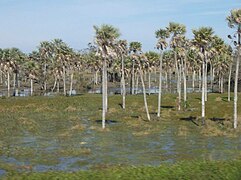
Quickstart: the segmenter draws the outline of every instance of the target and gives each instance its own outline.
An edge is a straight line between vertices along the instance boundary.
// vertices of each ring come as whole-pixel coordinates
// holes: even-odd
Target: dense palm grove
[[[185,108],[188,104],[187,88],[191,88],[193,92],[198,89],[202,94],[202,116],[204,124],[205,110],[205,103],[208,99],[208,90],[214,91],[214,84],[217,91],[221,93],[225,92],[224,85],[227,81],[228,100],[230,101],[231,78],[236,81],[234,89],[237,94],[237,84],[240,53],[241,15],[241,9],[231,11],[231,14],[227,18],[229,26],[236,29],[235,34],[229,36],[235,46],[233,47],[225,43],[223,39],[216,35],[211,27],[202,27],[193,30],[193,39],[189,39],[185,36],[186,30],[185,25],[173,22],[155,32],[157,40],[156,49],[158,51],[143,52],[141,42],[132,42],[128,43],[127,40],[121,40],[119,30],[110,25],[94,26],[95,34],[95,42],[91,44],[84,50],[76,51],[70,47],[60,39],[55,39],[51,41],[43,41],[38,45],[36,50],[29,54],[25,54],[16,48],[0,49],[0,80],[2,96],[19,96],[21,90],[28,89],[29,95],[56,93],[67,95],[72,95],[74,88],[79,91],[84,91],[102,84],[103,104],[103,111],[102,115],[103,123],[103,127],[105,127],[105,116],[108,108],[107,83],[109,82],[116,87],[120,87],[123,98],[122,106],[125,110],[125,98],[126,93],[135,94],[139,93],[139,86],[141,86],[144,97],[144,103],[147,114],[147,119],[150,120],[146,95],[151,93],[151,87],[158,87],[158,95],[157,116],[160,118],[162,90],[166,92],[175,90],[177,94],[177,102],[178,110]],[[234,98],[234,106],[237,105],[237,95]],[[234,128],[237,128],[237,120],[234,120]],[[237,69],[235,71],[232,69],[234,64]],[[234,112],[234,119],[238,117]],[[176,87],[172,86],[175,81]],[[234,77],[233,71],[237,73]]]

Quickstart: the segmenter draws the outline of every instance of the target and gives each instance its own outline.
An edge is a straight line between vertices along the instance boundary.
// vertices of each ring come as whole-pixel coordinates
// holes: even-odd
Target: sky
[[[187,29],[187,37],[192,39],[192,29],[196,29],[202,26],[206,26],[213,27],[215,33],[224,39],[228,43],[227,35],[235,32],[227,26],[226,18],[230,13],[231,9],[241,8],[241,0],[0,0],[0,48],[5,48],[16,47],[20,49],[24,52],[28,53],[36,49],[41,41],[49,41],[56,38],[60,38],[71,47],[77,50],[86,49],[88,42],[93,42],[94,36],[94,32],[93,25],[110,24],[119,29],[121,33],[120,39],[125,39],[129,42],[134,41],[138,41],[142,43],[144,51],[153,51],[156,43],[155,31],[168,26],[169,22],[177,22],[186,25]]]

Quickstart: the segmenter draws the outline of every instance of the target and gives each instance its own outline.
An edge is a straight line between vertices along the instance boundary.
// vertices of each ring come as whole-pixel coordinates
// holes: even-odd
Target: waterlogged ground
[[[18,98],[2,99],[0,103],[0,175],[2,176],[9,172],[18,171],[22,172],[29,171],[34,171],[38,172],[54,170],[68,171],[72,171],[92,169],[117,165],[125,166],[136,165],[134,166],[146,165],[157,166],[166,162],[173,163],[185,160],[232,160],[241,158],[241,137],[239,131],[234,132],[231,128],[231,121],[228,117],[232,109],[232,104],[219,95],[214,95],[210,98],[216,105],[212,108],[219,108],[220,112],[216,114],[211,110],[212,104],[208,105],[210,114],[206,123],[206,126],[202,126],[200,121],[197,116],[200,112],[196,106],[199,102],[198,95],[193,95],[193,101],[190,100],[190,108],[184,111],[177,112],[175,108],[175,96],[168,96],[164,98],[161,119],[156,118],[154,112],[155,110],[156,96],[149,96],[148,98],[152,119],[151,123],[145,120],[145,114],[142,103],[142,96],[127,97],[127,110],[123,111],[120,106],[121,100],[121,96],[111,96],[109,102],[109,113],[107,117],[107,128],[102,131],[100,118],[101,116],[101,96],[97,95],[84,95],[73,97],[40,97]],[[225,104],[225,111],[220,110]]]

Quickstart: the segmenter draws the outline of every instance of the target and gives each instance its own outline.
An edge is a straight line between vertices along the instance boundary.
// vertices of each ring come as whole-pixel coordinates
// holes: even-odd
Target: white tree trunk
[[[125,84],[125,80],[124,65],[124,59],[123,55],[121,56],[122,60],[122,66],[121,64],[122,68],[121,67],[122,71],[121,81],[122,87],[122,108],[125,109],[125,103],[126,105],[125,101],[126,91]]]
[[[232,63],[229,68],[229,72],[228,83],[228,101],[230,101],[230,91],[231,81],[232,67]]]
[[[133,96],[134,92],[134,84],[135,80],[134,75],[134,61],[132,61],[132,65],[131,78],[131,93]]]
[[[11,73],[7,72],[7,85],[8,93],[8,97],[10,97],[10,74]]]
[[[66,95],[66,73],[65,66],[63,66],[63,94]]]
[[[33,93],[33,79],[30,79],[30,94],[32,97]]]
[[[223,75],[221,75],[221,93],[224,93],[223,88]]]
[[[135,94],[138,94],[139,86],[139,75],[138,74],[134,75],[136,76],[136,81]]]
[[[176,52],[174,52],[174,56],[176,69],[177,79],[177,86],[178,100],[178,110],[181,110],[181,84],[180,73],[177,60],[177,56]]]
[[[201,92],[201,87],[202,81],[201,68],[199,70],[199,92]]]
[[[210,76],[211,84],[210,89],[211,87],[211,92],[213,92],[213,79],[214,81],[213,76],[213,66],[211,62],[210,64]]]
[[[147,117],[147,118],[150,122],[150,118],[147,102],[146,95],[145,84],[143,78],[143,71],[140,69],[139,71],[142,85],[143,91],[144,103],[146,111]]]
[[[151,73],[149,69],[148,70],[148,84],[149,92],[148,90],[149,94],[148,92],[149,96],[151,93]]]
[[[205,67],[205,56],[204,59],[202,61],[202,104],[201,102],[202,106],[202,116],[201,114],[203,125],[205,124],[205,70],[206,72]]]
[[[106,80],[105,76],[107,75],[105,75],[106,71],[105,73],[106,65],[106,60],[105,58],[103,62],[102,75],[102,127],[104,130],[105,126],[106,110],[106,92],[105,87],[106,89],[105,80]]]
[[[195,92],[195,82],[196,72],[197,71],[193,70],[192,83],[192,88],[193,90],[191,91]]]
[[[182,65],[183,77],[184,91],[184,108],[186,108],[187,102],[187,91],[186,76],[186,56],[184,59],[184,65],[182,61]]]
[[[73,72],[71,72],[70,77],[70,85],[69,96],[73,95],[72,94],[73,86],[73,74],[74,76]]]
[[[161,106],[161,102],[162,88],[162,64],[163,54],[164,53],[160,52],[160,63],[159,72],[160,70],[159,79],[159,86],[158,101],[158,108],[157,117],[160,117]]]
[[[234,129],[238,128],[237,127],[237,120],[238,122],[237,115],[237,109],[238,93],[238,81],[239,69],[240,53],[240,48],[241,48],[239,45],[238,50],[236,66],[235,77],[234,92]]]
[[[208,99],[207,90],[207,61],[205,64],[205,75],[204,73],[205,77],[204,75],[205,81],[205,101],[209,100]]]

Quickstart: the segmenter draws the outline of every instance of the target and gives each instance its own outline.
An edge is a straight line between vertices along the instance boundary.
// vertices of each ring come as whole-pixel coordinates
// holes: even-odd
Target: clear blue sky
[[[93,25],[110,24],[120,29],[122,39],[127,39],[129,42],[134,41],[138,41],[142,42],[144,51],[153,50],[156,42],[154,33],[157,29],[167,26],[170,21],[178,22],[186,25],[188,30],[187,35],[190,39],[193,36],[191,30],[203,26],[210,26],[214,28],[215,33],[223,38],[228,42],[226,35],[234,31],[227,27],[226,17],[232,8],[241,8],[241,1],[235,0],[145,0],[0,0],[0,48],[17,47],[26,52],[30,52],[36,48],[40,41],[58,38],[62,39],[75,49],[82,49],[86,47],[88,43],[93,41],[94,32]]]

